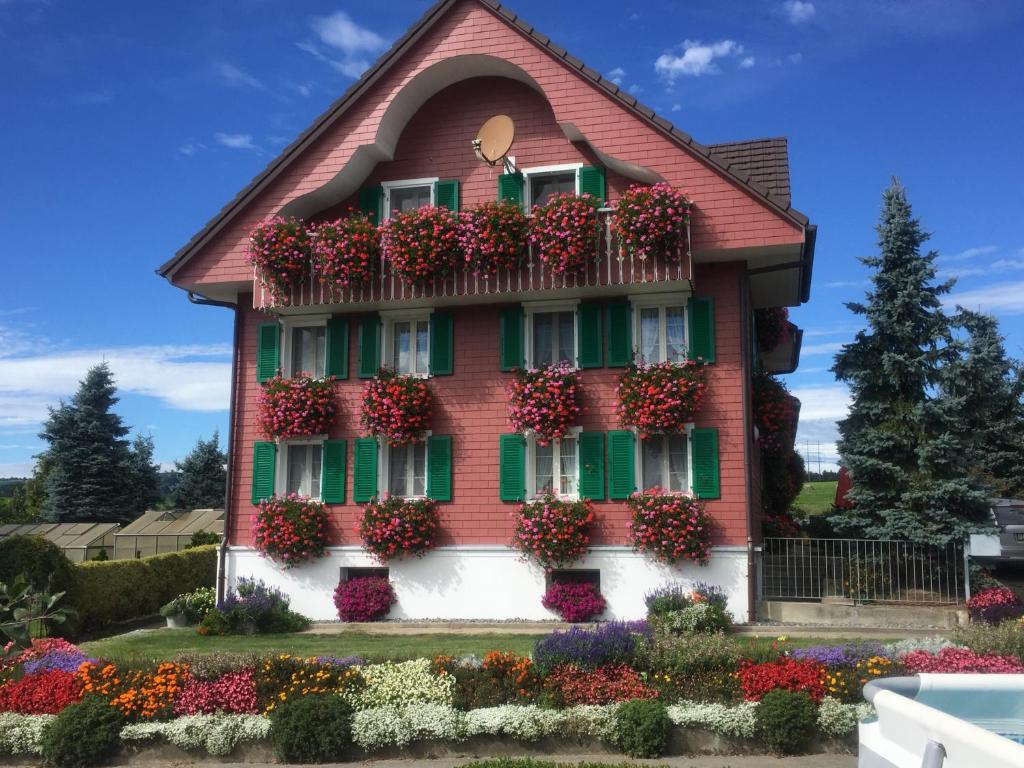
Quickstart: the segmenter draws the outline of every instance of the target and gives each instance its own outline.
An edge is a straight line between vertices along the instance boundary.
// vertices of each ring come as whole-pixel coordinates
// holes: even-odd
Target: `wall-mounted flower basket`
[[[525,558],[534,562],[547,570],[565,567],[585,556],[590,540],[590,527],[594,519],[593,507],[589,500],[571,501],[559,499],[549,494],[542,498],[522,506],[514,513],[514,531],[511,545],[522,553]]]
[[[507,201],[489,201],[460,214],[460,243],[466,263],[475,274],[484,279],[494,276],[501,269],[515,271],[522,265],[527,249],[529,222],[518,202]]]
[[[386,259],[391,265],[396,274],[409,284],[420,286],[427,284],[436,278],[442,278],[451,273],[460,258],[458,216],[447,208],[425,206],[394,215],[381,225],[381,245]]]
[[[312,226],[310,233],[312,254],[324,282],[342,290],[367,284],[376,276],[381,256],[380,234],[377,228],[364,214],[355,213],[347,218]]]
[[[510,387],[509,419],[514,430],[521,434],[533,433],[539,445],[547,445],[551,441],[564,437],[576,422],[581,412],[578,400],[579,384],[577,372],[567,363],[563,362],[543,368],[517,371]]]
[[[335,416],[335,399],[333,389],[333,378],[317,379],[306,377],[286,378],[278,376],[266,381],[258,400],[258,425],[268,438],[285,439],[326,434],[333,423]]]
[[[598,243],[598,218],[599,200],[589,195],[562,194],[552,197],[545,205],[533,207],[529,237],[538,258],[555,274],[576,273],[596,259]]]
[[[636,185],[629,187],[619,200],[616,207],[615,228],[622,252],[642,259],[659,255],[671,262],[677,262],[687,250],[687,227],[691,205],[684,191],[667,183],[659,183],[652,186]]]
[[[673,434],[682,433],[698,411],[706,390],[705,366],[695,362],[687,361],[682,363],[660,363],[645,365],[629,365],[620,376],[618,388],[618,411],[623,425],[635,427],[642,437],[653,434]]]
[[[627,502],[631,513],[630,532],[634,550],[646,553],[657,560],[671,564],[687,559],[705,566],[709,558],[711,546],[711,522],[701,502],[689,495],[664,494],[658,489],[651,489],[644,492],[634,493]]]
[[[327,516],[324,506],[318,502],[294,494],[283,498],[273,498],[260,503],[257,512],[252,519],[252,529],[254,546],[262,556],[271,558],[286,568],[294,567],[323,556],[328,543]]]
[[[304,222],[300,219],[275,216],[256,224],[250,235],[248,259],[257,269],[274,303],[286,303],[291,291],[299,286],[309,274],[311,253],[309,235]]]
[[[365,506],[358,530],[364,547],[381,563],[387,563],[390,559],[413,556],[421,556],[434,547],[440,526],[440,516],[432,499],[406,499],[399,497],[388,497]]]
[[[761,374],[754,377],[753,386],[753,402],[755,421],[759,432],[758,443],[765,451],[775,451],[792,446],[795,439],[798,415],[798,400],[790,394],[783,383],[771,375]]]
[[[361,420],[364,428],[369,435],[382,438],[390,445],[402,445],[421,441],[431,426],[432,412],[431,394],[426,380],[415,376],[398,374],[388,368],[382,368],[375,377],[368,382],[364,391]]]
[[[756,310],[755,315],[756,341],[758,350],[762,352],[769,352],[788,340],[789,336],[788,308],[768,308]]]

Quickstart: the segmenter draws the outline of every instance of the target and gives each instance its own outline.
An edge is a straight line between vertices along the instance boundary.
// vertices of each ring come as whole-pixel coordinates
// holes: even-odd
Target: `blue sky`
[[[281,1],[148,3],[0,0],[0,63],[2,95],[0,197],[4,226],[0,257],[0,476],[26,473],[42,445],[36,436],[47,406],[71,394],[88,365],[108,359],[123,391],[119,411],[135,431],[152,434],[162,463],[182,457],[198,438],[226,425],[230,313],[192,305],[152,272],[354,80],[429,4],[424,0],[286,3]],[[788,382],[804,403],[800,440],[819,441],[828,459],[846,396],[828,372],[835,349],[854,334],[858,321],[842,305],[863,295],[866,273],[855,259],[873,251],[880,194],[892,175],[899,176],[941,255],[944,274],[959,277],[958,299],[1000,316],[1011,354],[1024,356],[1024,234],[1020,232],[1024,77],[1019,61],[1024,5],[1007,1],[762,0],[736,3],[599,0],[585,5],[518,0],[511,7],[563,46],[705,143],[784,134],[789,137],[795,205],[820,226],[811,302],[792,314],[806,332],[802,368]]]

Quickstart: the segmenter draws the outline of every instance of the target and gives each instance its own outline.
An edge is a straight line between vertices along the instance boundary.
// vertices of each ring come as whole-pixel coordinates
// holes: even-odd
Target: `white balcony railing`
[[[437,278],[424,286],[411,286],[396,275],[382,262],[379,276],[367,284],[343,289],[321,280],[313,263],[307,281],[293,290],[283,301],[275,302],[258,272],[254,272],[253,303],[255,309],[272,309],[397,302],[428,299],[450,299],[462,297],[507,296],[511,301],[517,294],[574,289],[609,287],[689,281],[692,275],[692,258],[689,246],[689,225],[687,229],[687,241],[670,259],[663,254],[642,259],[620,249],[612,224],[612,209],[601,209],[599,213],[599,235],[596,256],[579,272],[572,274],[557,274],[548,269],[530,248],[524,265],[517,270],[502,269],[493,277],[483,279],[466,266],[459,266],[446,278]]]

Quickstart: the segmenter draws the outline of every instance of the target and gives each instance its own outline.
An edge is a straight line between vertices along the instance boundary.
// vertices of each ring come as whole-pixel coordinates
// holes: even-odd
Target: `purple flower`
[[[813,660],[827,667],[846,666],[854,666],[858,662],[873,656],[885,656],[882,646],[878,643],[864,642],[832,646],[828,645],[819,645],[793,649],[789,654],[794,658],[801,660]]]

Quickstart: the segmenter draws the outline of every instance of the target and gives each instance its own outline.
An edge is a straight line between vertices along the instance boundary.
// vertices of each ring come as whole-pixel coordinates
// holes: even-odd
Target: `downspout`
[[[742,398],[744,414],[743,423],[746,508],[747,570],[747,598],[748,602],[747,621],[752,624],[756,619],[756,594],[757,586],[755,582],[757,571],[756,555],[754,541],[754,525],[752,505],[752,445],[753,439],[751,427],[752,421],[751,391],[751,353],[754,340],[751,336],[749,317],[751,310],[749,292],[749,279],[744,275],[740,277],[741,305],[747,322],[741,322],[741,328],[746,328],[744,335],[748,342],[745,346],[741,344],[741,362]]]
[[[233,330],[231,372],[230,376],[231,388],[229,400],[229,410],[227,444],[228,461],[226,471],[224,502],[225,507],[224,518],[224,534],[218,549],[216,588],[216,604],[220,605],[225,596],[226,576],[225,568],[228,543],[231,529],[232,505],[232,487],[233,465],[235,458],[235,418],[237,394],[237,370],[239,331],[241,319],[237,303],[218,301],[201,296],[190,290],[187,297],[191,303],[198,305],[220,307],[231,309],[234,317]]]

